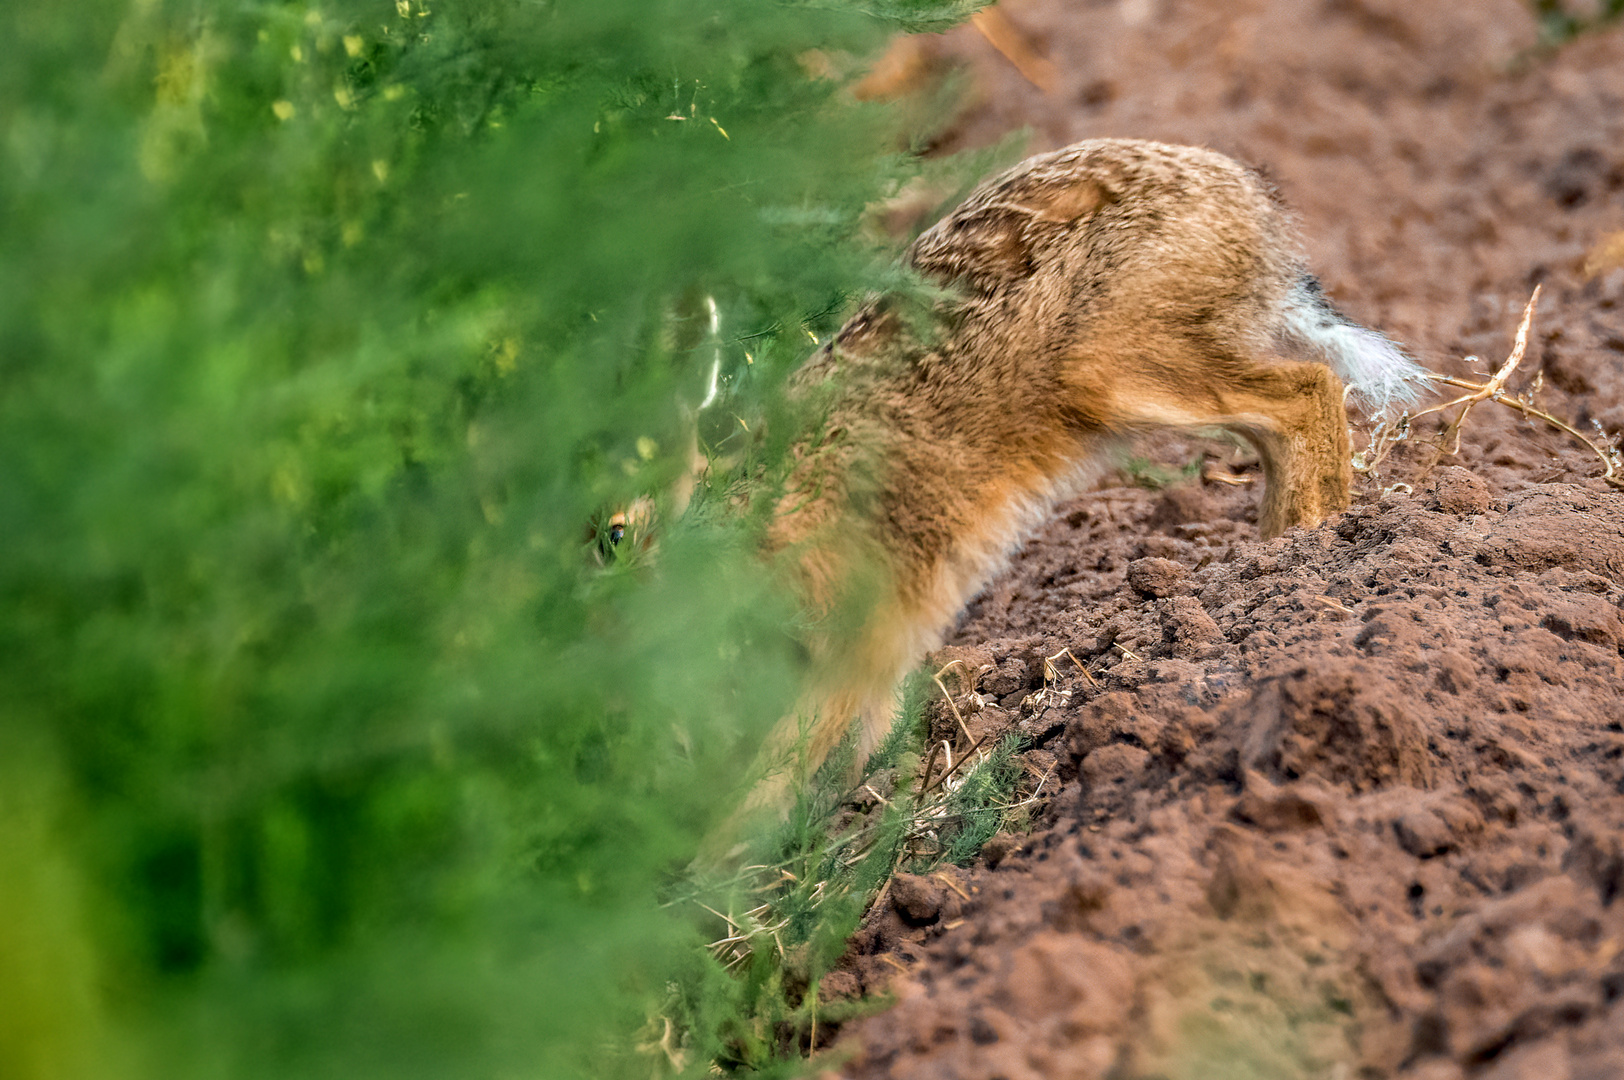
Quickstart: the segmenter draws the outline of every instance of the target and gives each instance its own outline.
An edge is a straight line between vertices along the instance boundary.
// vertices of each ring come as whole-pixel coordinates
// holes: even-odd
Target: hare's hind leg
[[[1294,526],[1310,527],[1349,506],[1351,491],[1351,449],[1343,403],[1343,386],[1331,369],[1316,363],[1291,362],[1265,367],[1266,376],[1248,380],[1247,391],[1233,395],[1226,405],[1240,407],[1216,423],[1247,438],[1259,451],[1265,474],[1265,487],[1260,508],[1259,531],[1264,538],[1274,537]]]
[[[1190,364],[1115,365],[1090,391],[1096,395],[1105,386],[1107,423],[1131,428],[1168,426],[1187,428],[1218,427],[1237,433],[1258,448],[1266,480],[1259,520],[1260,534],[1267,539],[1295,526],[1310,527],[1350,504],[1351,452],[1342,401],[1342,384],[1330,369],[1321,364],[1290,361],[1259,362],[1239,359],[1218,362],[1209,356]]]

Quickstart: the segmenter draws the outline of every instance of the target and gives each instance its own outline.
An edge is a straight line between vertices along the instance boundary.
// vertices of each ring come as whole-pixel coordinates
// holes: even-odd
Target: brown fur
[[[1057,500],[1077,492],[1098,470],[1104,450],[1139,432],[1160,427],[1229,429],[1259,448],[1266,480],[1259,528],[1265,537],[1315,523],[1349,504],[1350,454],[1340,381],[1325,364],[1294,354],[1281,316],[1306,273],[1293,222],[1264,178],[1213,151],[1124,140],[1099,140],[1032,158],[988,182],[911,246],[906,258],[922,275],[957,290],[956,299],[937,308],[935,336],[915,334],[886,297],[870,301],[795,377],[801,392],[822,388],[833,400],[824,430],[804,443],[770,529],[767,554],[784,562],[816,624],[811,643],[814,669],[797,717],[785,720],[771,737],[747,811],[781,807],[792,784],[803,781],[861,716],[860,754],[871,750],[891,722],[894,687]]]

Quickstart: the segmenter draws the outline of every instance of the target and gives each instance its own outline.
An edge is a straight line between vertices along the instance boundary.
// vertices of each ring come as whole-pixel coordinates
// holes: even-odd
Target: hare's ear
[[[1051,185],[1029,192],[1020,192],[1015,200],[1031,207],[1042,221],[1069,226],[1083,218],[1089,216],[1107,204],[1117,201],[1116,196],[1094,179],[1082,179],[1063,185]]]
[[[1026,185],[998,190],[970,201],[918,238],[910,253],[910,261],[920,272],[940,280],[960,282],[977,291],[989,291],[1033,273],[1037,252],[1115,199],[1111,193],[1090,178],[1064,184]]]

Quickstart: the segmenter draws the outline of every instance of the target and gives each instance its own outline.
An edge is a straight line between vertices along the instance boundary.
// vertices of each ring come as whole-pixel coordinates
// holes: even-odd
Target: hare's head
[[[603,565],[632,553],[645,553],[652,550],[654,543],[654,506],[652,501],[644,496],[588,523],[587,536],[594,558]]]

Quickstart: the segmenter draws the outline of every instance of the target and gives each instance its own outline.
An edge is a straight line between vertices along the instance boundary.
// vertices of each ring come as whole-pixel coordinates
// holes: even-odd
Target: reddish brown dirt
[[[1255,541],[1255,490],[1207,480],[1166,488],[1110,487],[1070,504],[968,611],[952,638],[990,703],[973,723],[1019,725],[1062,781],[1031,836],[998,839],[970,872],[895,880],[823,994],[894,991],[896,1007],[842,1030],[838,1074],[855,1078],[1366,1078],[1614,1080],[1624,1073],[1624,496],[1601,483],[1590,451],[1495,405],[1482,405],[1466,425],[1459,454],[1434,465],[1429,423],[1344,516],[1265,544]],[[928,46],[935,56],[969,64],[979,92],[945,144],[973,146],[1030,125],[1035,151],[1102,134],[1207,144],[1266,168],[1301,213],[1313,263],[1347,312],[1402,339],[1435,369],[1466,375],[1465,353],[1502,360],[1531,285],[1546,289],[1518,390],[1542,378],[1540,405],[1579,424],[1624,428],[1624,255],[1606,247],[1624,228],[1624,32],[1594,33],[1556,52],[1534,54],[1535,22],[1515,0],[1246,0],[1011,0],[1005,14],[1059,72],[1051,94],[1041,94],[969,27]],[[1093,684],[1062,660],[1057,696],[1020,707],[1042,684],[1042,658],[1065,648],[1090,669]],[[1230,452],[1172,440],[1156,448],[1173,465]]]

